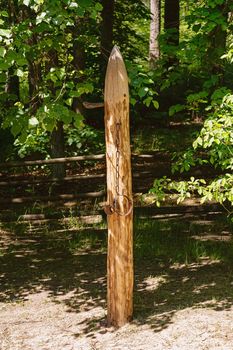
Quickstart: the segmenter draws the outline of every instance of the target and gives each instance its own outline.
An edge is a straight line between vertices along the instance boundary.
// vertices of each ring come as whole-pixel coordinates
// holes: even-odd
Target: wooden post
[[[108,324],[119,327],[131,320],[133,312],[133,234],[132,191],[131,161],[130,146],[129,121],[129,101],[128,78],[124,62],[119,49],[115,46],[111,52],[106,72],[104,101],[105,105],[105,126],[106,148],[107,182],[107,201],[106,212],[108,216],[108,245],[107,268],[107,282]]]

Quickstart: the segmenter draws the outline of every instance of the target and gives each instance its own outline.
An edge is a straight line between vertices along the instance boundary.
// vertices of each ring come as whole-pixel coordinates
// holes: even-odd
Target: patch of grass
[[[101,216],[102,215],[96,215],[94,216],[88,216],[84,217],[76,216],[71,216],[65,221],[63,225],[65,229],[70,230],[79,230],[81,231],[86,229],[90,229],[90,228],[94,230],[107,229],[106,222]]]
[[[204,225],[202,221],[195,221],[195,231],[194,226],[189,221],[173,220],[163,220],[143,219],[135,218],[134,225],[134,252],[135,258],[149,257],[160,260],[162,262],[187,264],[205,259],[213,261],[233,261],[233,242],[230,238],[230,232],[227,241],[217,239],[222,226],[228,223],[216,222],[214,226],[216,230],[213,230],[213,223]],[[61,240],[54,241],[53,245],[59,246],[61,248],[67,250],[72,254],[88,252],[107,252],[107,236],[106,223],[94,224],[90,229],[90,225],[88,228],[73,221],[76,218],[74,216],[71,220],[72,227],[76,226],[77,232],[70,234],[65,239],[66,233]],[[210,230],[211,230],[210,238],[208,238]],[[229,225],[229,232],[232,230]]]
[[[183,263],[187,264],[205,259],[215,261],[217,260],[230,262],[233,261],[233,241],[231,238],[232,226],[227,220],[210,222],[202,220],[198,220],[192,221],[176,219],[170,220],[160,220],[135,218],[134,223],[134,254],[135,258],[150,257],[164,262],[175,263]],[[107,252],[107,230],[105,219],[98,223],[82,222],[75,212],[70,212],[70,216],[69,220],[61,223],[55,220],[50,223],[43,223],[33,226],[34,224],[30,222],[28,224],[17,222],[13,224],[9,223],[4,225],[4,229],[19,236],[27,233],[34,234],[49,240],[54,249],[60,248],[72,254],[90,252]],[[0,256],[2,252],[0,249]]]
[[[162,221],[150,219],[140,219],[136,218],[134,224],[134,252],[135,258],[149,257],[160,260],[163,262],[187,264],[200,261],[204,259],[214,261],[218,260],[223,261],[233,261],[233,240],[226,241],[207,239],[203,232],[203,225],[201,221],[199,226],[195,223],[195,236],[189,221]],[[93,228],[79,230],[68,239],[64,239],[55,243],[67,250],[73,254],[80,252],[107,252],[107,230],[100,229],[99,225],[94,225]],[[218,232],[214,233],[218,238]]]
[[[134,247],[135,256],[138,257],[149,256],[166,261],[174,263],[176,262],[188,264],[192,262],[196,262],[203,259],[228,261],[232,261],[233,257],[233,240],[226,241],[216,240],[203,240],[200,232],[200,239],[198,239],[197,227],[195,239],[190,231],[190,223],[185,221],[181,222],[172,222],[170,221],[166,222],[150,220],[138,220],[135,224]]]
[[[68,250],[72,253],[74,253],[78,251],[87,252],[93,251],[100,252],[106,252],[107,248],[107,236],[105,231],[104,231],[100,233],[96,233],[95,230],[90,230],[89,232],[85,232],[85,231],[81,232],[74,237],[74,238],[69,240],[67,246]]]
[[[194,140],[194,136],[197,130],[197,126],[191,125],[187,127],[183,127],[175,129],[163,128],[141,128],[134,132],[132,136],[133,151],[138,153],[160,151],[169,151],[167,152],[181,151],[185,149],[192,144]]]
[[[82,222],[78,216],[74,216],[73,214],[69,216],[68,220],[64,225],[64,227],[68,229],[68,230],[70,229],[81,230],[85,228],[86,224]]]

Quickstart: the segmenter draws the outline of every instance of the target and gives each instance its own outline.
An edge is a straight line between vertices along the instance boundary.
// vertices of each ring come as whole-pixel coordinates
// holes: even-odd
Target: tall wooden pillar
[[[129,101],[128,78],[124,62],[119,49],[115,46],[111,52],[106,72],[104,101],[105,103],[105,124],[106,146],[107,180],[108,223],[108,245],[107,268],[107,292],[108,314],[108,324],[119,327],[131,320],[133,312],[133,228],[132,195],[131,160],[130,145],[129,120]]]

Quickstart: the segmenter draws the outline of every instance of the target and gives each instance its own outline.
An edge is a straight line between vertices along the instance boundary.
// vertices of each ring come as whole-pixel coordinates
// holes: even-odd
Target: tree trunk
[[[220,76],[224,74],[222,61],[221,56],[225,53],[226,49],[227,33],[227,23],[229,20],[229,10],[228,3],[227,1],[222,5],[216,6],[220,13],[221,12],[222,16],[225,21],[226,25],[226,27],[224,30],[222,25],[218,25],[209,33],[208,38],[208,47],[207,49],[205,58],[207,65],[210,69],[212,74],[219,74]],[[223,85],[223,80],[222,83]]]
[[[179,20],[180,22],[179,13],[180,9],[179,4],[179,0],[165,0],[165,6],[164,23],[164,27],[165,31],[168,31],[168,43],[172,45],[177,46],[179,45]],[[170,30],[171,33],[169,33]]]
[[[50,154],[51,158],[63,158],[65,153],[65,146],[64,135],[63,124],[61,121],[57,121],[55,126],[50,136]],[[59,66],[58,52],[54,49],[52,49],[47,52],[48,58],[48,62],[46,65],[45,70],[48,75],[50,69],[54,67],[54,68]],[[52,170],[52,177],[62,179],[66,176],[66,167],[65,163],[54,164],[51,168]],[[56,95],[56,88],[51,80],[48,84],[49,89],[54,99]]]
[[[73,58],[72,62],[74,69],[76,72],[76,76],[74,80],[76,84],[83,81],[83,77],[80,76],[80,71],[84,71],[85,67],[85,47],[83,42],[80,38],[80,36],[82,29],[83,19],[78,19],[74,29],[72,33],[73,41],[73,45],[72,52]],[[82,98],[78,97],[74,97],[73,99],[72,106],[72,110],[77,113],[80,114],[84,115],[85,114],[85,110],[82,103]]]
[[[28,26],[32,33],[30,38],[27,43],[31,47],[29,52],[27,53],[28,69],[28,78],[29,92],[30,102],[29,100],[30,112],[31,114],[35,114],[37,110],[41,103],[40,97],[38,96],[39,90],[40,85],[42,80],[41,71],[41,64],[38,58],[35,53],[35,49],[38,44],[38,35],[33,32],[35,26],[34,22],[36,18],[36,14],[34,10],[33,10],[28,6],[22,6],[22,18],[28,18],[29,22]]]
[[[168,65],[170,66],[174,64],[178,61],[175,54],[175,49],[179,44],[179,27],[180,17],[179,13],[180,11],[179,0],[165,0],[165,4],[164,23],[164,27],[166,35],[167,44],[174,47],[174,53],[170,54],[170,56],[168,60]]]
[[[56,126],[53,130],[51,134],[51,157],[54,158],[59,158],[64,157],[65,153],[64,146],[64,136],[63,123],[59,121]],[[66,173],[65,168],[65,164],[63,163],[59,163],[57,164],[53,164],[52,167],[52,174],[53,178],[63,179],[65,177]]]
[[[129,103],[128,80],[126,69],[121,55],[118,49],[114,47],[111,53],[108,64],[105,82],[105,92],[104,96],[105,104],[105,126],[106,148],[107,182],[107,196],[108,204],[105,209],[108,215],[108,246],[107,269],[107,290],[108,312],[108,324],[119,327],[131,320],[133,311],[133,229],[132,196],[131,159],[130,148],[129,121]]]
[[[158,37],[160,33],[160,0],[150,0],[150,10],[151,14],[150,29],[150,33],[149,54],[149,60],[150,66],[151,68],[155,68],[157,60],[159,59],[160,53],[159,46]]]
[[[29,87],[30,105],[31,113],[34,114],[37,110],[40,104],[40,99],[38,95],[39,90],[39,86],[41,82],[41,70],[40,63],[35,62],[29,58],[28,63],[28,81]],[[35,40],[32,44],[31,42],[32,46],[36,44]]]
[[[12,106],[15,102],[20,100],[20,87],[19,78],[18,76],[14,74],[15,68],[16,67],[12,67],[8,69],[7,76],[7,80],[5,88],[5,93],[6,91],[9,95],[13,95],[10,100],[7,101],[7,105],[8,107]],[[17,15],[18,7],[12,0],[8,0],[7,2],[8,16],[8,22],[10,26],[14,25],[16,23],[17,19]]]
[[[8,70],[7,75],[7,79],[5,87],[5,91],[7,94],[6,107],[9,108],[13,106],[15,102],[20,100],[20,88],[19,77],[15,75],[14,76],[15,67],[10,67]]]
[[[104,77],[108,60],[109,55],[112,49],[113,43],[113,34],[114,12],[114,0],[103,0],[101,1],[103,8],[101,15],[102,19],[101,30],[101,49],[100,47],[101,54],[100,61],[101,59],[100,65],[101,77]]]

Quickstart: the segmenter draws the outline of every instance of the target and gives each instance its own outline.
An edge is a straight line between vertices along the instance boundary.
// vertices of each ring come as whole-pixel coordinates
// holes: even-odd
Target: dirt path
[[[105,254],[97,251],[85,253],[72,254],[61,241],[36,235],[16,235],[5,230],[1,232],[0,281],[0,350],[91,350],[96,349],[107,350],[155,350],[233,350],[233,268],[226,263],[205,261],[188,265],[170,264],[147,258],[135,261],[135,317],[133,322],[118,331],[104,326],[106,304],[105,295],[106,285],[105,274],[106,268],[105,264],[106,258]]]
[[[43,350],[47,349],[68,350],[77,350],[110,349],[114,350],[133,349],[139,350],[156,349],[190,349],[233,350],[233,309],[217,311],[212,309],[202,308],[188,308],[184,310],[174,310],[167,314],[160,314],[155,311],[154,315],[143,325],[135,321],[119,330],[107,329],[98,321],[103,318],[105,313],[103,308],[97,306],[88,311],[72,312],[57,298],[52,301],[46,292],[31,295],[28,301],[20,304],[1,305],[0,313],[1,317],[0,326],[1,333],[0,338],[1,350]],[[160,330],[153,329],[153,323],[167,318],[171,320]]]

